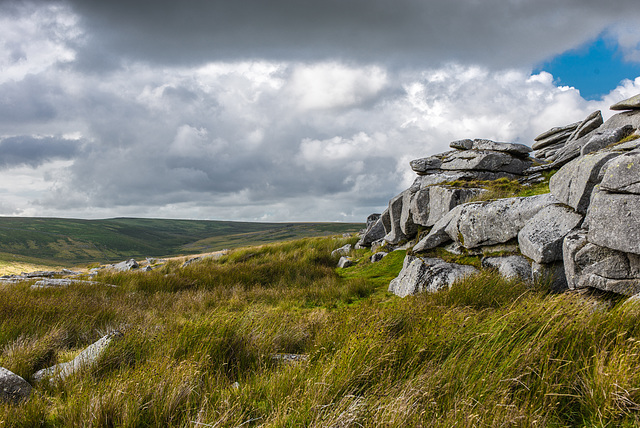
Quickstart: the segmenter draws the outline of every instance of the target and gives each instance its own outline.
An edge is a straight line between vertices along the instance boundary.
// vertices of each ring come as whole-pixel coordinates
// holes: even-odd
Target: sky
[[[336,221],[363,222],[370,213],[380,211],[415,179],[408,161],[448,150],[449,141],[465,138],[483,138],[531,145],[535,136],[552,127],[573,123],[600,109],[605,119],[613,115],[608,106],[640,92],[640,11],[635,0],[239,0],[85,0],[39,1],[0,0],[0,215],[84,218],[141,217],[281,222],[300,221]]]

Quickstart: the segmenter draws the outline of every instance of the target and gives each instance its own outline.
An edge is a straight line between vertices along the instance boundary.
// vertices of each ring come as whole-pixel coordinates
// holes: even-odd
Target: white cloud
[[[307,64],[298,64],[294,66],[288,84],[288,90],[300,109],[304,110],[342,108],[354,106],[367,101],[373,97],[387,85],[387,73],[378,66],[350,67],[334,62],[329,63]]]

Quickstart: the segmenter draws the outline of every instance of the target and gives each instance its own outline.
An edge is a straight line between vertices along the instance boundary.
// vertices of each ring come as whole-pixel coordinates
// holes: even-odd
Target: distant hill
[[[130,258],[169,256],[198,253],[305,237],[354,232],[362,228],[363,224],[345,223],[261,223],[220,221],[120,218],[101,220],[86,220],[54,218],[0,217],[0,260],[9,261],[15,260],[70,265],[94,262],[104,263]]]

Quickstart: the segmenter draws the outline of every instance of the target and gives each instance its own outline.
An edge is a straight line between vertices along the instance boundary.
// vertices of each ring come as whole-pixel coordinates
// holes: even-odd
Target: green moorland
[[[0,217],[0,264],[23,262],[35,264],[72,266],[84,263],[98,262],[105,263],[131,258],[156,257],[199,253],[306,237],[358,231],[362,224],[336,223],[263,223],[187,220],[120,218],[101,220],[42,218]]]
[[[217,260],[206,260],[181,268],[176,262],[147,273],[102,273],[98,279],[118,287],[80,286],[31,290],[28,285],[0,285],[0,364],[30,381],[34,371],[69,359],[107,332],[117,328],[125,335],[111,344],[97,365],[62,382],[36,384],[29,401],[16,405],[0,404],[0,427],[381,427],[587,426],[591,427],[638,426],[640,419],[640,305],[626,305],[610,296],[580,293],[550,294],[545,285],[505,280],[492,273],[484,273],[440,292],[401,299],[386,293],[386,286],[402,267],[404,252],[392,252],[379,263],[369,263],[367,250],[356,250],[357,265],[339,270],[330,251],[356,239],[324,236],[238,249]],[[306,359],[288,364],[277,357],[285,353],[306,355]]]

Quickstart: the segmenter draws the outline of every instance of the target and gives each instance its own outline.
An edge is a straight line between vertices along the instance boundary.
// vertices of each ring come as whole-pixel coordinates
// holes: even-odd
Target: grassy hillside
[[[102,220],[79,220],[75,219],[0,217],[0,261],[72,265],[81,263],[118,261],[129,257],[162,256],[198,253],[296,238],[357,231],[362,228],[362,224],[332,223],[259,223],[216,221],[121,218]]]
[[[98,365],[59,383],[36,385],[30,401],[19,405],[0,405],[0,426],[6,427],[238,427],[452,427],[516,426],[520,427],[639,426],[640,416],[640,305],[624,305],[612,296],[582,293],[550,294],[544,284],[528,284],[486,273],[454,285],[452,289],[400,299],[385,292],[389,281],[401,270],[404,252],[393,252],[376,264],[369,263],[365,249],[352,254],[361,261],[353,268],[335,269],[337,259],[330,252],[350,241],[346,238],[313,238],[235,250],[218,260],[207,260],[182,268],[175,262],[148,273],[102,273],[98,279],[118,287],[85,286],[32,290],[26,285],[0,286],[0,364],[29,380],[36,370],[68,360],[108,331],[119,328],[125,336],[110,346]],[[283,362],[282,353],[302,355],[296,363]]]

